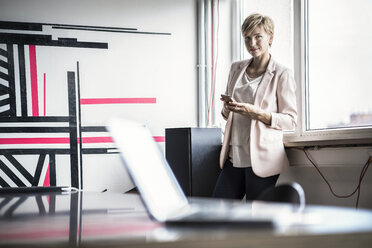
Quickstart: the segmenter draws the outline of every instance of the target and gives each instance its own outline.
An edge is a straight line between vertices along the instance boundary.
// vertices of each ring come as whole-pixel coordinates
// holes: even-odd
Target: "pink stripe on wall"
[[[153,137],[156,143],[157,142],[165,142],[165,136],[153,136]]]
[[[0,144],[68,144],[70,139],[68,138],[61,137],[57,137],[55,138],[0,138]]]
[[[110,137],[83,137],[82,139],[83,143],[113,143],[113,139]],[[80,140],[78,137],[78,142],[80,142]]]
[[[81,103],[82,105],[95,104],[142,104],[151,104],[156,103],[156,98],[84,98],[86,99],[81,99]]]
[[[43,137],[41,138],[0,138],[0,145],[22,144],[69,144],[71,140],[67,137],[57,137],[51,138],[47,137]],[[113,141],[112,137],[83,137],[82,141],[87,144],[88,143],[113,143]],[[155,142],[165,142],[165,137],[163,136],[153,136]],[[80,142],[80,140],[78,137],[78,142]]]
[[[47,170],[43,184],[44,187],[50,186],[50,164],[48,164]]]
[[[38,91],[37,72],[36,53],[36,46],[34,45],[29,45],[29,51],[30,67],[31,87],[32,107],[32,116],[39,116],[38,96]]]

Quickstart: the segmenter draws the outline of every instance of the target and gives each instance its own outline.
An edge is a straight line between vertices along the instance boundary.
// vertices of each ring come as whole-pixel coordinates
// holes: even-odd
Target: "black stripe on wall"
[[[7,57],[7,51],[1,48],[0,49],[0,55],[6,57]]]
[[[14,173],[10,170],[4,162],[0,160],[0,169],[3,170],[4,173],[19,187],[24,186],[22,187],[26,186]]]
[[[39,183],[42,170],[42,168],[44,164],[46,156],[46,154],[40,154],[36,169],[33,181],[32,186],[38,186],[38,182]]]
[[[108,132],[107,128],[105,127],[107,126],[84,126],[82,127],[81,128],[82,132]]]
[[[25,63],[25,54],[24,45],[20,44],[19,46],[18,44],[18,53],[19,73],[20,84],[21,112],[21,116],[26,117],[28,116],[27,109],[27,91],[26,82]]]
[[[75,76],[75,72],[71,72],[67,72],[68,86],[68,93],[69,115],[70,138],[70,151],[71,181],[71,186],[74,187],[79,188],[79,181],[78,154],[77,131],[77,127],[76,104],[76,95]]]
[[[56,27],[71,27],[80,28],[93,29],[95,28],[100,29],[117,30],[137,30],[137,28],[130,28],[116,27],[98,26],[84,25],[80,25],[62,24],[58,24],[46,23],[42,23],[45,25]]]
[[[0,106],[4,106],[10,104],[10,98],[5,98],[7,99],[0,100]]]
[[[77,88],[78,112],[78,118],[79,128],[78,133],[79,131],[79,137],[82,139],[81,121],[81,106],[80,87],[80,74],[79,65],[79,61],[77,61]],[[84,142],[79,142],[79,148],[80,154],[79,152],[80,160],[80,175],[79,173],[81,189],[83,189],[83,164],[82,143]]]
[[[3,67],[3,68],[8,70],[8,63],[4,62],[6,61],[0,60],[0,66]]]
[[[14,56],[13,45],[11,44],[7,44],[8,58],[8,62],[9,70],[8,68],[9,84],[9,89],[10,109],[10,115],[12,116],[16,116],[16,97],[15,86],[14,67]]]
[[[66,155],[70,154],[70,149],[55,148],[51,149],[50,148],[40,149],[30,149],[24,148],[26,149],[19,148],[21,149],[0,149],[0,155],[3,155],[7,153],[9,154],[16,155],[32,155],[44,153],[51,154],[49,153]],[[83,154],[115,154],[119,152],[108,152],[109,149],[111,150],[115,148],[85,148],[82,151]]]
[[[171,35],[171,33],[163,32],[153,32],[135,31],[129,31],[119,30],[115,30],[100,28],[85,28],[67,27],[51,27],[54,29],[62,29],[73,30],[90,31],[101,32],[105,32],[124,33],[140,34],[155,35]]]
[[[15,34],[9,33],[0,33],[0,43],[14,44],[25,45],[32,45],[49,46],[72,47],[89,48],[93,48],[108,49],[108,43],[94,42],[80,42],[73,40],[52,40],[52,36],[50,35],[29,34],[19,33]]]
[[[8,94],[8,87],[4,86],[5,85],[0,84],[0,94],[1,92],[3,96],[3,94]]]
[[[70,149],[55,148],[49,149],[51,148],[41,149],[24,149],[20,148],[18,149],[0,149],[0,154],[2,155],[6,154],[19,155],[32,155],[44,153],[63,154],[68,154],[70,153]]]
[[[50,175],[50,185],[52,186],[56,186],[56,158],[54,153],[50,153],[49,156]]]
[[[42,31],[42,24],[38,23],[34,23],[18,22],[0,21],[0,29],[19,30],[39,31]]]
[[[68,133],[69,131],[69,127],[1,127],[0,132],[1,133]]]
[[[10,187],[10,186],[4,179],[0,177],[0,186],[3,187]],[[1,210],[1,205],[5,200],[4,201],[0,203],[0,208]]]
[[[136,28],[132,28],[114,27],[97,26],[83,25],[65,24],[45,23],[22,22],[21,22],[0,21],[0,29],[19,30],[41,31],[42,31],[42,26],[44,25],[49,26],[66,27],[70,27],[91,28],[99,28],[117,30],[137,30]]]
[[[69,122],[69,117],[65,116],[50,116],[42,117],[44,116],[40,116],[36,117],[0,117],[0,123],[9,122]]]
[[[44,35],[34,34],[14,33],[0,33],[0,43],[15,44],[30,44],[34,45],[46,43],[50,42],[52,39],[52,35]]]
[[[30,185],[33,181],[33,177],[18,161],[10,154],[6,153],[5,156],[9,161],[22,175],[23,176],[30,182]]]
[[[3,80],[9,81],[9,76],[6,74],[2,72],[0,72],[0,78],[5,79]]]

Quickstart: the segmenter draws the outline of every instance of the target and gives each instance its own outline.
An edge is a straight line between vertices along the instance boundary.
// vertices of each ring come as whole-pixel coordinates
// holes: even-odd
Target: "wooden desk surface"
[[[221,228],[203,228],[169,227],[150,219],[138,195],[134,194],[80,192],[67,194],[0,195],[0,247],[74,247],[78,246],[93,247],[237,247],[371,247],[372,241],[372,211],[338,207],[308,206],[301,213],[291,214],[281,214],[282,224],[269,228],[241,228],[237,229]],[[259,212],[278,213],[283,206],[254,202],[247,203],[247,207]],[[196,201],[201,199],[192,199]]]

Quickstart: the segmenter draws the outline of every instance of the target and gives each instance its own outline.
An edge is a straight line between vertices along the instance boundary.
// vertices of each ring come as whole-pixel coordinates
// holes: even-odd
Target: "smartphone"
[[[228,102],[233,101],[231,96],[223,94],[221,94],[221,98],[226,102]]]

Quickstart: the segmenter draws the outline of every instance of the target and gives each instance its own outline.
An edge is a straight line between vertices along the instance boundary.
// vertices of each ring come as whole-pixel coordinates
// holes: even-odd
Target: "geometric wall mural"
[[[110,43],[99,40],[80,41],[77,37],[66,36],[58,37],[50,31],[57,30],[70,30],[94,33],[130,34],[168,36],[172,34],[148,31],[144,32],[133,28],[129,28],[48,23],[12,22],[2,20],[0,24],[0,187],[38,186],[52,186],[59,185],[57,174],[58,165],[63,164],[63,170],[69,178],[69,185],[80,189],[84,189],[83,174],[83,166],[87,155],[93,155],[98,157],[117,155],[117,151],[104,125],[86,125],[82,120],[87,114],[82,110],[82,106],[90,106],[89,115],[101,106],[117,104],[157,104],[157,97],[136,97],[124,98],[120,97],[90,98],[82,98],[81,93],[82,84],[80,69],[83,63],[73,57],[68,62],[70,66],[68,70],[55,66],[51,71],[63,77],[62,85],[54,82],[52,75],[39,70],[39,56],[49,57],[51,62],[59,60],[60,48],[69,49],[68,53],[74,53],[74,49],[101,50],[109,52]],[[155,136],[155,141],[164,142],[164,136]],[[104,81],[100,87],[105,88]],[[67,182],[65,177],[63,183]]]

